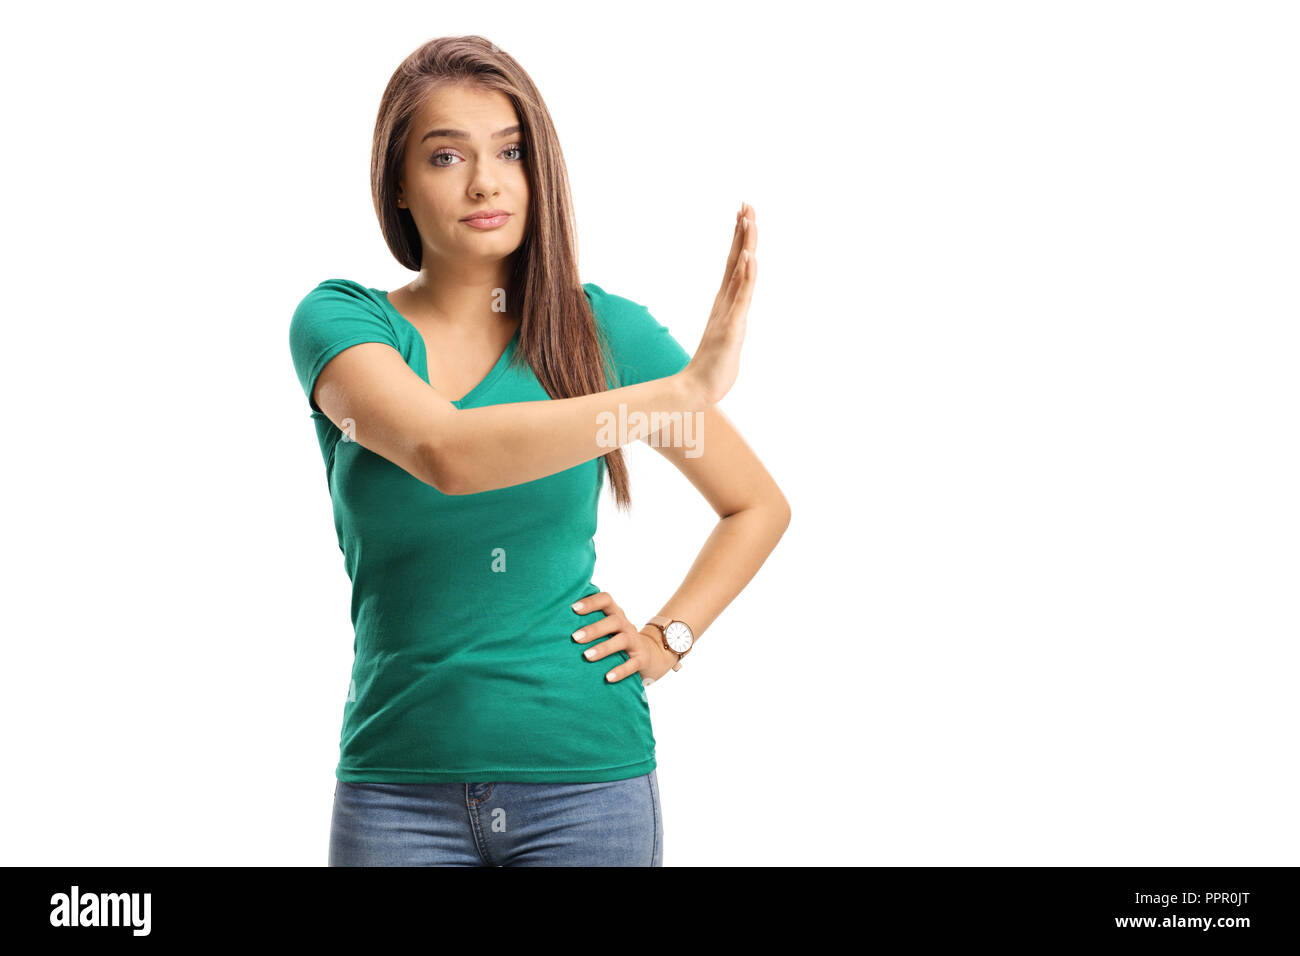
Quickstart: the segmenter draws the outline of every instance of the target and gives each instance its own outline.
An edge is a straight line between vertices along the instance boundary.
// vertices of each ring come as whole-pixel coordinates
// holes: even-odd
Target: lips
[[[510,215],[509,213],[503,210],[495,209],[474,212],[468,216],[463,217],[462,221],[467,221],[483,219],[487,220]]]

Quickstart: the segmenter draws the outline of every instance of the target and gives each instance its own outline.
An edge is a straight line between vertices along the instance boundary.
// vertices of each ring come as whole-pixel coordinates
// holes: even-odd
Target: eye
[[[453,162],[440,162],[440,157],[450,157],[454,159],[458,158],[457,154],[452,150],[448,149],[437,150],[431,157],[430,160],[431,165],[438,167],[448,167],[456,164]],[[523,144],[511,144],[503,149],[501,153],[519,153],[518,157],[511,161],[516,162],[522,161],[524,150]]]

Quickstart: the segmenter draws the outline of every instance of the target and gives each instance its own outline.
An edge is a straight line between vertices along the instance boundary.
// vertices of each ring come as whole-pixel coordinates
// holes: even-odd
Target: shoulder
[[[633,313],[649,313],[645,306],[628,298],[608,292],[598,285],[591,282],[587,282],[582,285],[593,307],[593,312],[598,320],[606,321],[612,318],[620,318]]]
[[[327,279],[319,283],[299,300],[290,319],[289,334],[291,348],[306,352],[331,348],[339,343],[372,340],[395,344],[399,339],[398,330],[382,301],[383,293],[353,280],[343,279]]]
[[[583,287],[591,300],[598,331],[610,348],[620,384],[626,385],[674,374],[682,369],[690,360],[690,356],[675,339],[664,324],[658,321],[646,306],[630,298],[610,293],[594,283],[584,283]]]
[[[300,299],[289,322],[289,345],[297,375],[315,413],[321,412],[312,398],[314,385],[325,366],[335,356],[351,346],[369,342],[386,344],[401,352],[401,340],[391,317],[380,302],[383,294],[352,280],[328,279],[321,282]]]
[[[378,291],[367,287],[355,280],[332,278],[321,281],[299,301],[298,309],[317,307],[327,307],[331,305],[351,306],[373,312],[380,312],[382,308]]]
[[[297,335],[309,328],[338,328],[349,325],[393,328],[393,323],[383,300],[383,293],[353,280],[343,279],[326,279],[318,284],[298,301],[290,321],[291,336]]]
[[[653,335],[655,331],[662,328],[644,304],[627,297],[608,292],[597,284],[588,282],[582,285],[591,303],[598,330],[605,335],[614,347],[633,348],[648,335]]]

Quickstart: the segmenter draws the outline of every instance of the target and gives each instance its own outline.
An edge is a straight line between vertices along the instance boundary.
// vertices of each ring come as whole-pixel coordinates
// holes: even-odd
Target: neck
[[[509,259],[486,262],[463,263],[433,261],[426,252],[424,265],[418,277],[405,287],[412,309],[420,318],[455,329],[467,330],[514,321],[518,313],[515,303],[509,301],[507,281],[511,264]]]

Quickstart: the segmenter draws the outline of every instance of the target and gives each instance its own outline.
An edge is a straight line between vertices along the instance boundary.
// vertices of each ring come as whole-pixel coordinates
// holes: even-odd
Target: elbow
[[[455,458],[446,447],[438,443],[426,442],[421,447],[420,455],[422,466],[421,480],[445,495],[457,495],[469,493],[463,486],[459,470],[454,467]]]
[[[777,526],[781,535],[783,535],[789,526],[792,514],[790,505],[784,494],[778,490],[775,497],[774,504]]]

